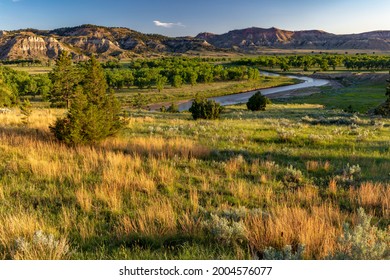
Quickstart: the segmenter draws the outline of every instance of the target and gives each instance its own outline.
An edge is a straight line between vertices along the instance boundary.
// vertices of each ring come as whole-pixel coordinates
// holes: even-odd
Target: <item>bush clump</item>
[[[269,247],[263,251],[263,259],[266,260],[303,260],[304,258],[305,246],[301,244],[299,244],[297,250],[294,252],[291,245],[286,245],[282,250],[278,250],[272,247]]]
[[[357,260],[377,260],[390,259],[390,234],[389,230],[380,230],[375,226],[371,226],[371,221],[372,217],[366,214],[363,208],[358,209],[358,224],[352,230],[347,223],[344,226],[344,233],[338,242],[338,249],[329,259]]]
[[[385,95],[387,96],[387,100],[382,104],[374,110],[375,114],[380,115],[386,117],[390,117],[390,79],[388,79],[387,82],[386,92]]]
[[[194,120],[201,119],[211,119],[209,120],[218,119],[220,116],[221,111],[222,113],[223,108],[221,105],[213,100],[208,100],[205,98],[199,98],[197,97],[193,102],[191,107],[189,110],[192,114],[192,116]]]
[[[267,104],[270,104],[271,102],[268,98],[262,95],[260,91],[258,91],[251,97],[249,99],[246,105],[247,105],[248,110],[255,111],[264,111],[266,108]]]
[[[167,108],[164,106],[163,105],[160,109],[160,112],[167,113],[178,113],[180,112],[179,109],[178,105],[175,103],[171,103],[171,105]]]
[[[68,259],[70,254],[70,250],[68,242],[65,238],[55,239],[52,234],[48,234],[42,231],[35,231],[33,238],[28,239],[21,237],[15,240],[14,248],[11,255],[12,259],[17,260],[59,260]]]

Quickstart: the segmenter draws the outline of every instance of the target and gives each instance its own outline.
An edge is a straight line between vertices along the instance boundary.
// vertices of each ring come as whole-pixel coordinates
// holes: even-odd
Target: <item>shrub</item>
[[[272,247],[269,247],[263,251],[263,259],[266,260],[302,260],[304,259],[303,255],[305,250],[305,246],[300,244],[299,244],[297,249],[295,253],[294,253],[291,245],[286,245],[282,250],[278,250]]]
[[[33,236],[31,240],[24,238],[19,238],[15,240],[14,249],[12,253],[12,259],[19,260],[56,260],[67,259],[69,256],[69,246],[67,240],[64,238],[58,239],[60,240],[55,239],[53,235],[45,233],[41,231],[36,231]]]
[[[338,242],[338,250],[329,258],[334,259],[361,260],[371,260],[390,259],[390,231],[380,230],[375,226],[371,226],[371,216],[365,214],[364,209],[360,208],[358,211],[358,224],[352,230],[347,223],[344,226],[344,233]]]
[[[374,112],[376,115],[380,115],[385,117],[389,117],[390,115],[390,96],[386,101],[375,109]]]
[[[205,98],[199,98],[197,97],[193,102],[191,107],[189,110],[192,114],[192,116],[194,120],[201,119],[218,119],[223,109],[223,107],[218,103],[213,100],[208,100]]]
[[[291,164],[290,166],[288,166],[282,174],[283,174],[282,181],[285,186],[291,188],[297,188],[303,185],[304,183],[304,177],[302,173],[299,169],[295,169]]]
[[[255,111],[264,111],[266,108],[267,104],[269,104],[271,103],[269,99],[266,97],[262,95],[260,91],[258,91],[251,97],[249,99],[246,105],[247,105],[248,110]]]
[[[171,113],[179,113],[179,109],[177,104],[173,103],[171,103],[171,104],[166,110],[166,112]]]
[[[390,79],[386,81],[388,82],[386,89],[386,93],[387,99],[384,103],[379,106],[374,110],[375,114],[384,116],[389,117],[390,115]]]
[[[351,181],[358,180],[361,176],[361,169],[359,165],[353,165],[351,166],[348,162],[347,165],[343,168],[342,175],[342,179],[343,177],[344,181],[348,181],[353,182]]]
[[[244,234],[245,230],[243,222],[241,221],[236,222],[236,221],[223,217],[217,215],[211,214],[210,219],[203,223],[204,228],[218,241],[227,244],[236,244],[244,239]]]

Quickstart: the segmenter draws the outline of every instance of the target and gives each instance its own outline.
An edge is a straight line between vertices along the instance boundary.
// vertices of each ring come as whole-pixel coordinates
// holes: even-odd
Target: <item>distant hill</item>
[[[77,27],[54,29],[56,30],[47,31],[28,29],[13,31],[0,31],[0,59],[4,60],[9,59],[39,59],[44,60],[51,59],[55,59],[62,50],[66,50],[70,52],[76,60],[82,60],[93,54],[103,58],[110,58],[114,57],[121,58],[133,57],[139,54],[184,53],[191,50],[192,51],[215,50],[215,48],[203,40],[191,37],[184,37],[172,38],[160,35],[152,34],[144,34],[127,28],[107,27],[88,25],[82,25]]]
[[[38,59],[42,60],[55,59],[62,50],[68,50],[76,60],[82,60],[93,54],[103,58],[127,58],[139,55],[170,54],[207,51],[226,51],[253,52],[266,49],[307,49],[330,50],[344,50],[348,49],[390,51],[390,31],[377,31],[359,34],[337,35],[318,30],[300,31],[288,31],[275,28],[264,29],[255,27],[230,31],[224,34],[201,33],[194,37],[179,37],[173,38],[155,34],[144,34],[127,28],[115,27],[107,27],[91,25],[81,25],[81,26],[51,30],[44,30],[28,29],[13,31],[0,31],[0,59],[4,60],[25,59]]]
[[[344,50],[348,49],[363,50],[377,50],[386,51],[390,50],[390,31],[377,31],[359,34],[341,35],[337,35],[318,30],[300,31],[288,31],[275,28],[266,29],[253,27],[240,30],[234,30],[221,35],[217,35],[209,33],[202,33],[196,36],[196,38],[205,40],[217,48],[231,48],[242,51],[257,50],[263,48],[288,49],[308,49],[331,50]]]

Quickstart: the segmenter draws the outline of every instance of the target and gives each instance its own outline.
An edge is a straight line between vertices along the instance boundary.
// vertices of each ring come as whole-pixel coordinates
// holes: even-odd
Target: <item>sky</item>
[[[47,30],[56,28],[77,26],[83,24],[93,24],[107,26],[125,27],[145,33],[155,33],[170,36],[194,36],[201,32],[209,32],[220,34],[236,29],[251,27],[259,27],[266,28],[275,27],[291,31],[318,29],[337,34],[359,33],[376,30],[390,30],[390,0],[384,0],[250,0],[117,0],[0,0],[0,30],[13,30],[27,28],[33,28]]]

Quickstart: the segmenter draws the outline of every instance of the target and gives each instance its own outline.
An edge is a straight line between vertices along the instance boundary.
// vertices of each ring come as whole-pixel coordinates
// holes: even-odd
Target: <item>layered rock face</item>
[[[14,31],[0,31],[0,60],[35,59],[44,61],[57,58],[64,49],[73,55],[74,60],[85,60],[92,54],[102,58],[122,58],[135,57],[139,55],[152,54],[185,53],[191,51],[225,51],[254,52],[266,49],[290,49],[347,50],[351,49],[360,50],[369,50],[390,51],[390,31],[377,31],[359,34],[345,35],[337,35],[318,30],[300,31],[288,31],[275,28],[264,29],[255,27],[232,31],[220,35],[209,33],[201,33],[195,37],[180,37],[174,38],[153,34],[145,34],[126,28],[112,28],[89,25],[84,25],[76,27],[59,29],[48,31],[30,29]]]
[[[87,25],[70,28],[63,28],[50,31],[33,30],[5,31],[0,31],[0,59],[5,60],[28,59],[48,60],[57,58],[61,51],[65,50],[71,53],[74,59],[79,60],[87,59],[92,54],[102,58],[123,58],[132,57],[146,53],[150,54],[173,53],[184,53],[190,50],[212,50],[215,48],[203,40],[190,37],[180,38],[171,38],[160,35],[150,35],[144,34],[125,28],[111,28]]]

